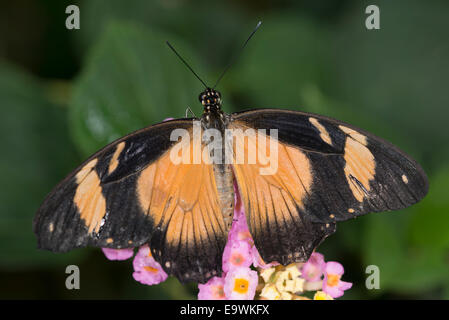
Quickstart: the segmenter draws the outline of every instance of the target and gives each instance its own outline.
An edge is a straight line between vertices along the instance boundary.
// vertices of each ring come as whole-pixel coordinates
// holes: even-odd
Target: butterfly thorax
[[[221,109],[221,94],[217,91],[210,88],[206,88],[199,96],[199,100],[205,109],[201,118],[202,124],[204,129],[216,129],[223,133],[227,122],[227,118],[225,113]]]
[[[225,130],[229,121],[229,116],[221,110],[221,94],[217,91],[208,87],[206,90],[199,95],[199,100],[204,107],[204,111],[201,120],[203,130],[214,129],[220,132],[222,140],[221,147],[221,154],[219,163],[214,163],[214,173],[220,204],[222,214],[226,224],[230,228],[233,219],[234,205],[234,197],[233,174],[231,164],[225,162],[225,151],[226,147]],[[207,146],[211,141],[209,135],[206,135],[206,141],[202,140]],[[219,150],[215,150],[212,152],[216,152]]]

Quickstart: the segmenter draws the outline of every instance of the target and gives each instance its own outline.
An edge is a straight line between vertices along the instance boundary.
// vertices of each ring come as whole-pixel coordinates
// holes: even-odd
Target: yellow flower
[[[293,295],[287,292],[281,292],[281,299],[284,300],[292,300]]]
[[[287,291],[288,289],[287,287],[288,273],[284,271],[278,271],[275,275],[275,285],[277,290],[281,292],[283,291]]]
[[[275,277],[275,283],[276,287],[279,292],[283,292],[294,293],[303,291],[304,285],[305,280],[299,277],[301,274],[297,268],[295,264],[293,264],[286,267],[284,271],[278,271]]]
[[[291,265],[286,266],[285,271],[289,273],[290,279],[294,279],[302,275],[298,268],[296,263],[289,264]]]
[[[309,291],[317,291],[322,289],[322,280],[317,281],[309,282],[310,281],[305,282],[304,286],[304,290]]]
[[[317,291],[314,296],[314,300],[333,300],[333,298],[329,295],[322,291]]]
[[[262,271],[260,271],[260,275],[266,283],[268,283],[270,279],[270,278],[275,271],[275,269],[276,268],[272,267],[267,269],[262,269]]]
[[[281,295],[274,284],[267,284],[262,290],[261,294],[260,292],[260,297],[270,300],[279,300],[281,299]]]
[[[293,293],[302,292],[304,291],[304,286],[305,280],[303,278],[299,278],[299,277],[295,279],[294,280],[293,289],[292,291]]]
[[[292,300],[311,300],[310,298],[302,296],[296,295],[292,295]]]

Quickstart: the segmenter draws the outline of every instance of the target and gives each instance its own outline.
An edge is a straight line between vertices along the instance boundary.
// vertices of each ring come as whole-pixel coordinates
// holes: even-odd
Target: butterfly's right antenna
[[[178,57],[189,69],[197,78],[205,87],[205,88],[209,88],[208,87],[204,82],[195,72],[190,66],[178,53],[171,44],[167,41],[166,42],[166,43],[170,48]]]
[[[247,39],[237,55],[234,56],[234,57],[226,67],[223,72],[218,79],[213,88],[214,89],[215,89],[219,82],[223,77],[232,64],[233,64],[243,51],[249,41],[256,32],[257,30],[260,26],[262,22],[263,21],[259,21],[256,26],[255,28]]]

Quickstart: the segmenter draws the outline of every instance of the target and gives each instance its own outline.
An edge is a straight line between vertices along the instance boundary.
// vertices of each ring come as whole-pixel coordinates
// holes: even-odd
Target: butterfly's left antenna
[[[208,87],[204,82],[195,72],[190,66],[178,53],[171,44],[167,41],[166,42],[166,43],[170,48],[180,59],[189,69],[197,78],[205,87],[205,88],[209,88]]]

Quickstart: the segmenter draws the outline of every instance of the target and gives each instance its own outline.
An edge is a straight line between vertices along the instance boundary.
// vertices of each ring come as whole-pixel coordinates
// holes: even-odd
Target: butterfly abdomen
[[[234,194],[233,175],[231,165],[227,164],[214,164],[214,172],[220,206],[224,221],[227,227],[230,228],[232,224],[233,219],[234,207]]]
[[[214,178],[218,194],[219,206],[228,231],[231,226],[233,221],[234,205],[234,182],[232,166],[226,158],[226,149],[229,145],[225,139],[225,130],[230,116],[220,110],[220,94],[213,90],[209,89],[200,95],[200,100],[205,107],[204,113],[201,119],[204,130],[211,130],[212,135],[206,134],[203,137],[203,141],[209,149],[209,153],[213,159],[213,164]],[[213,143],[216,138],[213,133],[218,131],[221,137],[221,143],[217,144]]]

